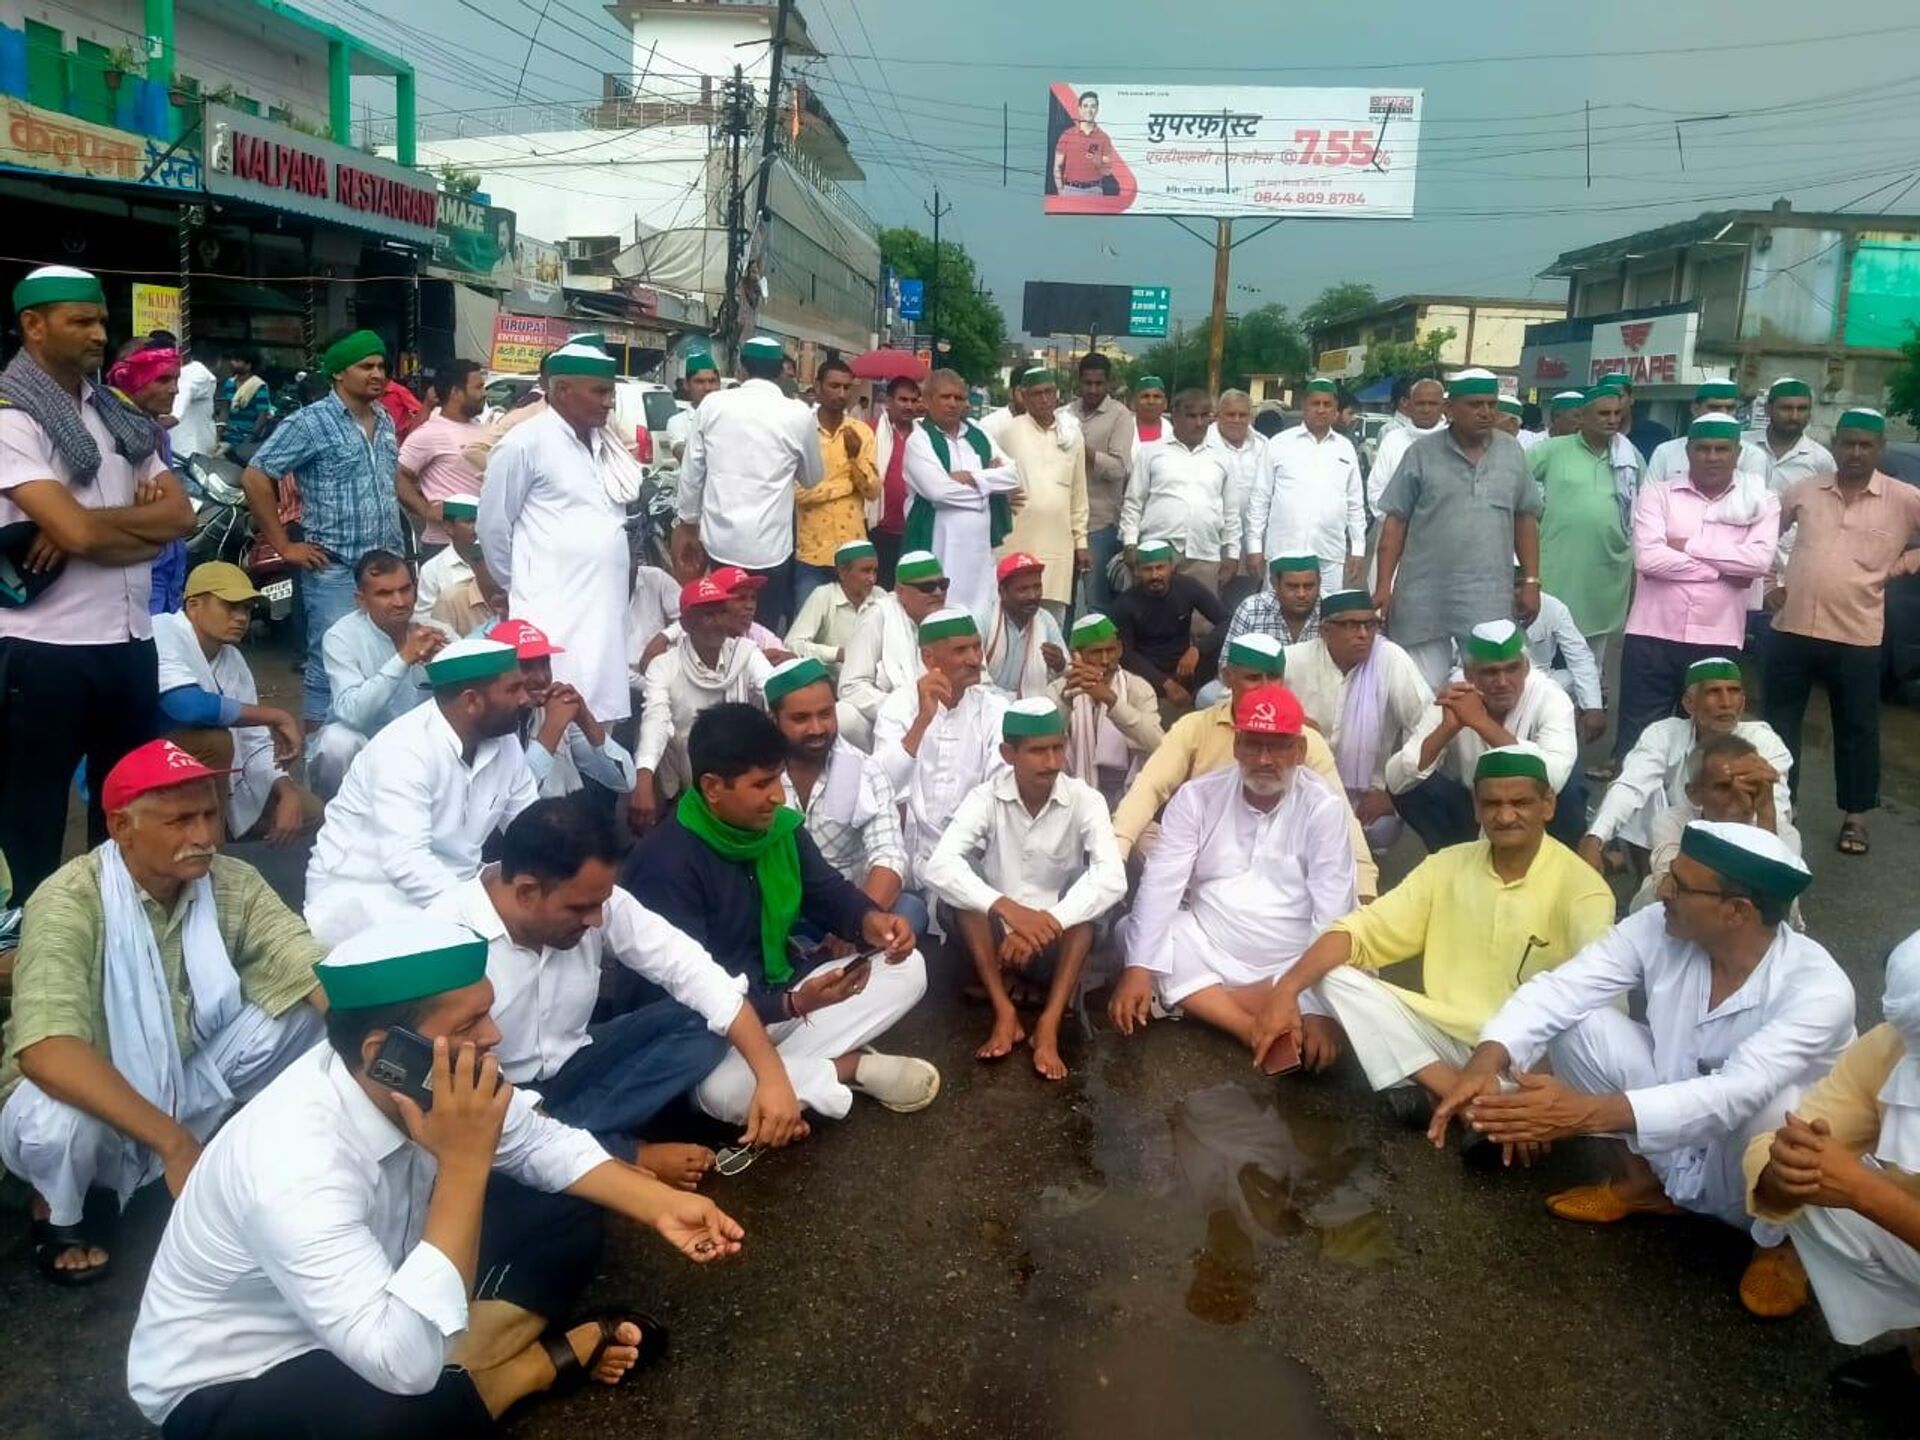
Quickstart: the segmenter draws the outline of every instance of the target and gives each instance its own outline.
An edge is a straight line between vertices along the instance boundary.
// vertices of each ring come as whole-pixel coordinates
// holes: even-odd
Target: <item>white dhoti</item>
[[[306,756],[308,788],[321,799],[331,799],[338,791],[353,760],[369,741],[367,736],[338,721],[330,721],[319,728],[307,739]]]
[[[1316,988],[1321,1001],[1339,1022],[1373,1089],[1379,1091],[1406,1084],[1416,1072],[1436,1063],[1462,1068],[1473,1049],[1416,1012],[1387,985],[1368,973],[1345,964],[1324,976]]]
[[[1743,1157],[1752,1138],[1776,1131],[1804,1089],[1792,1084],[1773,1097],[1733,1133],[1701,1146],[1665,1152],[1642,1151],[1633,1136],[1620,1137],[1653,1168],[1672,1203],[1748,1231],[1761,1246],[1777,1245],[1786,1233],[1778,1224],[1754,1220],[1747,1212]],[[1604,1008],[1591,1013],[1555,1039],[1550,1046],[1553,1072],[1571,1087],[1592,1095],[1654,1088],[1662,1083],[1655,1065],[1650,1029],[1617,1010]]]
[[[989,623],[998,593],[991,539],[991,516],[986,506],[976,510],[943,506],[936,511],[931,548],[951,583],[947,603],[970,611],[983,631]]]
[[[1804,1266],[1834,1338],[1842,1344],[1860,1345],[1891,1331],[1920,1327],[1920,1252],[1865,1217],[1852,1210],[1808,1207],[1786,1229]]]
[[[873,717],[849,701],[840,699],[836,705],[839,733],[848,743],[864,753],[872,753]]]
[[[1275,982],[1292,967],[1306,947],[1274,943],[1270,936],[1267,947],[1234,945],[1224,937],[1211,936],[1192,910],[1179,912],[1168,929],[1167,968],[1159,977],[1160,1001],[1170,1008],[1194,993],[1217,985],[1238,988]],[[1301,995],[1301,1013],[1323,1015],[1329,1012],[1311,990]]]
[[[152,1159],[147,1151],[102,1121],[48,1095],[31,1081],[21,1080],[0,1110],[0,1163],[29,1184],[48,1204],[52,1224],[79,1224],[88,1190],[96,1186],[113,1190],[125,1201]],[[212,1102],[196,1112],[173,1117],[203,1143],[231,1110],[264,1087],[288,1064],[322,1038],[324,1029],[319,1013],[302,1003],[276,1019],[252,1005],[184,1062],[187,1070],[203,1069],[210,1083],[184,1087],[186,1092],[205,1095]]]
[[[900,1021],[921,1000],[927,988],[926,963],[916,950],[897,965],[876,958],[866,987],[858,994],[799,1019],[767,1025],[800,1103],[814,1113],[836,1119],[844,1118],[852,1108],[853,1092],[840,1080],[834,1061],[863,1048]],[[751,1068],[737,1050],[732,1050],[695,1090],[696,1101],[707,1114],[732,1125],[745,1122],[756,1084]],[[827,973],[848,962],[812,970],[809,975]]]

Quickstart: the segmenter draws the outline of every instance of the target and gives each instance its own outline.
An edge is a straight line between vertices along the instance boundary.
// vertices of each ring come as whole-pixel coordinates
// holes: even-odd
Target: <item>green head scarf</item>
[[[800,813],[784,805],[775,812],[772,825],[764,832],[744,830],[724,822],[714,815],[702,794],[692,787],[681,794],[676,811],[679,822],[722,858],[735,863],[751,864],[761,895],[760,919],[763,973],[768,984],[778,986],[792,980],[793,971],[788,952],[788,938],[801,909],[802,885],[796,834],[804,822]]]

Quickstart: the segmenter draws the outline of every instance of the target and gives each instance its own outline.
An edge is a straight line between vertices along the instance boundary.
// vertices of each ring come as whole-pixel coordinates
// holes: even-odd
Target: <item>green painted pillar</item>
[[[147,44],[146,77],[156,84],[171,88],[175,75],[175,32],[173,0],[145,0],[145,27]]]
[[[330,126],[333,140],[344,147],[352,144],[351,113],[351,52],[347,43],[339,38],[328,41]]]
[[[410,68],[397,73],[395,77],[396,119],[396,158],[401,165],[412,167],[416,162],[416,94],[414,73]]]

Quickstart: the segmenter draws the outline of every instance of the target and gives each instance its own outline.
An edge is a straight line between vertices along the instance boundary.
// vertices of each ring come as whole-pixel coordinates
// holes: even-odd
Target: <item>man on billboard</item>
[[[1099,96],[1089,89],[1077,97],[1077,122],[1062,133],[1055,147],[1053,173],[1055,192],[1060,195],[1103,196],[1108,193],[1106,183],[1112,175],[1115,157],[1111,140],[1098,124]]]

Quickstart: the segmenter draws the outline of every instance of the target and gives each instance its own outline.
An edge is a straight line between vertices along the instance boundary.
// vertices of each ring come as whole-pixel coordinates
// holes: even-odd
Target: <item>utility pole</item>
[[[740,171],[742,144],[748,129],[747,89],[742,66],[735,64],[731,78],[723,83],[723,130],[727,143],[725,226],[727,230],[727,253],[724,291],[714,328],[730,370],[737,353],[739,301],[744,240],[742,180]]]
[[[938,308],[940,292],[940,223],[944,213],[951,213],[951,204],[942,208],[939,191],[935,189],[932,206],[922,205],[932,215],[933,227],[932,244],[933,248],[932,273],[928,280],[928,292],[926,302],[926,322],[930,338],[930,359],[932,368],[940,368]]]
[[[771,46],[769,79],[765,106],[760,167],[758,171],[754,214],[756,226],[763,227],[768,219],[768,197],[775,144],[783,65],[788,42],[788,28],[793,9],[793,0],[779,0]]]
[[[1207,384],[1210,394],[1218,395],[1221,387],[1223,363],[1230,253],[1232,248],[1232,219],[1221,218],[1216,221],[1217,227],[1208,357]]]

